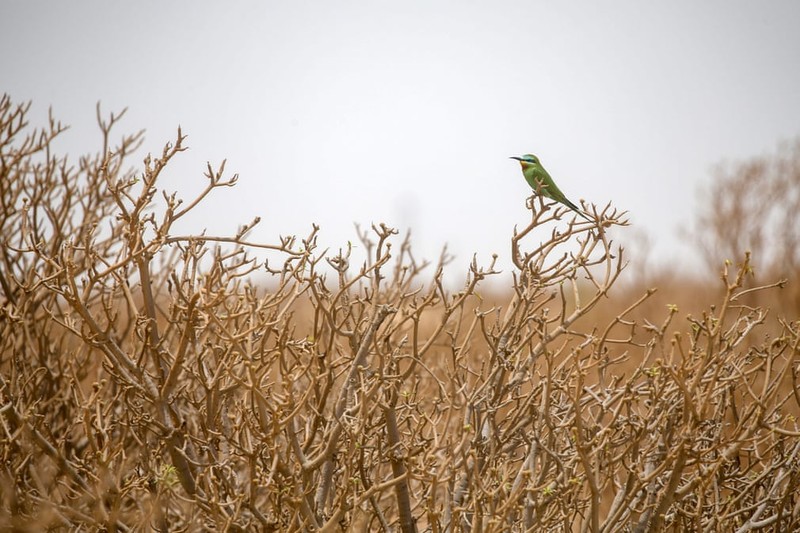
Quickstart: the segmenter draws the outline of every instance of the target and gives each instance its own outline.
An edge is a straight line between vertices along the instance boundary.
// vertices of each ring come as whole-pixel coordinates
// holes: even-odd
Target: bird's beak
[[[522,159],[520,157],[512,156],[511,155],[510,159],[519,160],[517,161],[522,161]]]

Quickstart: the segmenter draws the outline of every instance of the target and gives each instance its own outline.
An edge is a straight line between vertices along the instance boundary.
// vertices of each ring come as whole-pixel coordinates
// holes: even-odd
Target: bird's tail
[[[591,218],[573,203],[565,197],[562,203],[574,211],[588,221],[594,222],[592,218]]]

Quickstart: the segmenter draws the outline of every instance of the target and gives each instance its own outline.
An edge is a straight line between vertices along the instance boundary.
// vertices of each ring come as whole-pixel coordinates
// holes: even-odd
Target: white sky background
[[[130,108],[117,133],[147,129],[146,150],[159,152],[181,124],[191,149],[169,168],[163,186],[187,199],[203,187],[205,163],[228,159],[227,171],[241,174],[237,187],[218,192],[181,229],[227,234],[258,215],[263,221],[251,238],[274,242],[278,234],[306,235],[312,222],[322,225],[322,245],[336,248],[356,239],[353,223],[385,222],[403,230],[412,226],[417,255],[435,259],[444,243],[458,258],[452,273],[458,283],[473,252],[485,265],[494,251],[506,267],[512,227],[528,223],[525,199],[530,193],[517,163],[508,156],[537,153],[568,198],[628,209],[635,228],[620,235],[629,244],[638,230],[651,237],[655,260],[691,259],[691,247],[681,243],[677,228],[690,226],[697,208],[696,190],[709,180],[715,163],[771,153],[779,142],[800,135],[800,2],[685,1],[657,2],[560,2],[74,2],[4,1],[0,6],[0,88],[16,101],[33,100],[35,117],[43,117],[51,104],[57,117],[73,126],[62,145],[72,156],[100,149],[93,113],[98,99],[106,112]]]

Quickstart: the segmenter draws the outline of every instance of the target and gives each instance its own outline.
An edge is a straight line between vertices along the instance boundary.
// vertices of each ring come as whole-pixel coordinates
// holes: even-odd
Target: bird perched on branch
[[[591,221],[591,219],[566,197],[556,185],[549,173],[545,170],[537,156],[530,154],[526,154],[520,157],[511,156],[511,158],[519,161],[521,165],[523,174],[527,182],[536,192],[564,205],[579,214],[586,219]]]

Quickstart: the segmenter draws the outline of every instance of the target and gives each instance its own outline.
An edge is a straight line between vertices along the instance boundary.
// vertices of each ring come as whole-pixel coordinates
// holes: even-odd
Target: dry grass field
[[[494,265],[473,263],[461,290],[446,289],[440,265],[419,263],[411,253],[412,242],[380,224],[360,236],[368,261],[355,265],[347,247],[337,254],[317,249],[317,233],[262,243],[247,238],[257,220],[230,236],[176,235],[172,226],[218,189],[236,181],[209,165],[206,190],[188,201],[159,187],[159,175],[184,148],[182,135],[138,166],[130,160],[142,141],[141,134],[116,136],[117,116],[97,116],[104,141],[97,154],[74,159],[51,151],[51,143],[65,129],[54,119],[39,129],[26,123],[28,107],[2,97],[0,113],[0,529],[11,531],[73,530],[84,531],[576,531],[800,531],[800,295],[799,288],[800,144],[786,147],[776,156],[721,170],[708,193],[714,207],[699,217],[693,235],[708,272],[688,280],[663,272],[637,283],[625,283],[627,256],[607,235],[626,231],[627,217],[610,206],[593,211],[591,223],[537,198],[530,199],[530,223],[509,238],[514,264],[513,283],[504,289],[484,290],[486,280],[496,275]],[[269,263],[251,258],[266,249]]]

